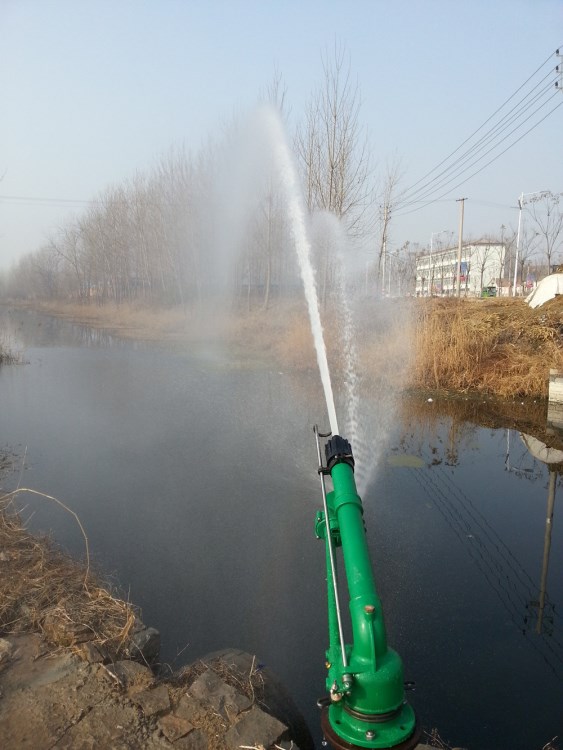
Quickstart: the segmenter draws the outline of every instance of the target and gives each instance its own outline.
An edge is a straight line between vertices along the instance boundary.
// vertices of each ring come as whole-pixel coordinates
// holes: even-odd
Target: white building
[[[462,246],[461,263],[460,294],[464,296],[480,296],[484,287],[499,287],[504,274],[505,246],[501,242],[479,241],[466,244]],[[457,293],[457,274],[458,246],[422,255],[416,260],[416,283],[415,292],[417,296],[451,296]]]

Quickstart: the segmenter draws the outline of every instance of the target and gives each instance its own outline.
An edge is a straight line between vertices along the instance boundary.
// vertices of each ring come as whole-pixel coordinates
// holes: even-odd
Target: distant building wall
[[[502,280],[505,256],[505,246],[499,243],[480,241],[462,246],[460,292],[462,296],[480,296],[483,287],[500,285]],[[455,247],[419,256],[416,263],[416,281],[415,292],[417,296],[453,296],[457,290],[457,270],[458,248]]]

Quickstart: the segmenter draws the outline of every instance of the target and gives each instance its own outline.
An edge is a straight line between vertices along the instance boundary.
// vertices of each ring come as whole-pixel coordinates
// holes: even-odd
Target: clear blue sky
[[[563,1],[555,0],[279,0],[0,0],[0,176],[0,269],[19,256],[38,247],[53,230],[80,209],[45,199],[91,199],[101,190],[150,167],[171,145],[181,143],[196,151],[209,134],[216,135],[233,114],[247,111],[271,80],[276,67],[283,76],[293,125],[301,119],[310,93],[322,79],[321,56],[337,42],[347,48],[362,97],[361,120],[369,134],[375,160],[381,165],[395,154],[403,161],[403,188],[413,183],[451,152],[498,108],[563,42]],[[546,189],[563,192],[563,105],[512,149],[450,196],[450,200],[396,219],[390,234],[395,247],[408,239],[428,245],[431,233],[446,229],[457,233],[458,207],[454,197],[466,197],[465,228],[474,237],[517,222],[514,207],[519,193]],[[562,91],[543,112],[563,100]]]

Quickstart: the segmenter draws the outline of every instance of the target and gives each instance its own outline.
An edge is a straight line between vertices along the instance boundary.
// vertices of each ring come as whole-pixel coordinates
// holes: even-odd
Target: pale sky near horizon
[[[321,58],[338,43],[346,49],[363,100],[359,118],[368,134],[375,162],[381,167],[396,156],[402,163],[404,189],[413,184],[450,154],[544,63],[533,85],[563,60],[554,51],[563,45],[563,0],[300,0],[207,0],[0,0],[2,44],[0,51],[0,270],[25,253],[37,249],[55,229],[79,214],[99,192],[153,166],[171,146],[183,143],[194,152],[236,114],[248,112],[277,69],[283,78],[292,127],[303,118],[308,97],[323,78]],[[458,180],[445,187],[447,198],[415,212],[396,216],[391,227],[391,248],[409,241],[428,245],[432,233],[447,230],[457,237],[459,197],[465,197],[465,234],[475,237],[517,224],[517,196],[539,190],[563,191],[563,105],[491,165],[457,189]],[[474,172],[563,100],[563,92],[553,88],[553,99],[539,110],[540,100],[527,112],[532,118],[465,176]]]

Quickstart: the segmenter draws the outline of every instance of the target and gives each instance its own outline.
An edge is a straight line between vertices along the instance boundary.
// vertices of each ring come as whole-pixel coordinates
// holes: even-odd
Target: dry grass
[[[58,301],[34,303],[31,307],[45,313],[70,320],[76,323],[109,330],[126,338],[157,340],[188,336],[198,329],[193,323],[193,315],[179,307],[171,308],[158,308],[139,305],[123,304],[119,305],[111,304],[107,305],[64,303]]]
[[[533,311],[523,300],[452,300],[413,300],[412,304],[366,305],[363,318],[358,324],[356,334],[359,376],[366,382],[396,391],[397,387],[435,391],[485,394],[506,399],[521,397],[544,399],[547,393],[550,368],[563,369],[563,303],[557,299]],[[304,305],[281,306],[266,313],[238,314],[230,324],[231,341],[242,351],[275,360],[289,370],[308,370],[316,367],[315,351]],[[344,371],[343,342],[338,320],[338,310],[323,310],[324,333],[331,372],[336,379]]]
[[[261,670],[257,668],[255,657],[253,657],[251,666],[248,673],[244,674],[227,662],[222,656],[208,661],[198,660],[181,669],[171,680],[179,690],[179,694],[183,693],[195,680],[209,669],[215,672],[225,683],[230,685],[238,692],[244,695],[254,702],[257,696],[261,695],[264,685],[264,680]]]
[[[93,579],[89,571],[56,548],[48,538],[34,536],[27,531],[13,505],[13,493],[0,497],[0,614],[0,634],[42,633],[54,647],[69,647],[88,641],[103,649],[110,658],[116,658],[126,645],[136,623],[136,612],[130,604],[115,597],[104,587]]]
[[[277,359],[286,366],[288,365],[295,370],[308,370],[316,367],[316,356],[313,339],[309,323],[304,311],[300,314],[296,311],[286,319],[284,328],[279,333],[276,339],[275,354]]]
[[[398,377],[402,386],[438,391],[486,393],[504,398],[521,397],[543,398],[547,396],[549,368],[563,368],[563,302],[558,298],[532,311],[522,299],[457,300],[445,299],[394,301],[377,305],[367,300],[362,306],[363,319],[358,322],[357,342],[360,376],[396,387]],[[227,345],[239,359],[275,362],[284,369],[307,370],[316,368],[316,358],[304,301],[296,299],[275,300],[269,310],[228,310],[218,305],[204,313],[175,308],[161,309],[122,305],[41,305],[41,310],[83,323],[108,329],[123,337],[189,342],[214,341]],[[343,343],[340,328],[340,310],[328,308],[321,311],[330,366],[336,377],[343,368]]]
[[[413,368],[412,385],[419,388],[468,392],[474,391],[488,393],[505,398],[517,396],[534,397],[547,397],[549,368],[563,368],[563,349],[561,333],[563,329],[563,305],[557,301],[533,310],[521,300],[420,300],[415,331],[416,355]]]

